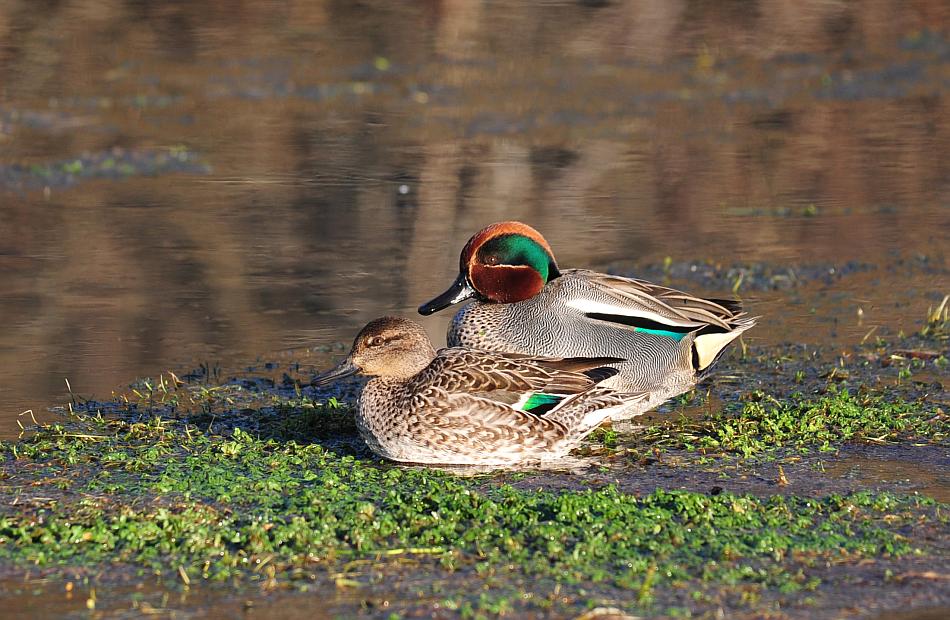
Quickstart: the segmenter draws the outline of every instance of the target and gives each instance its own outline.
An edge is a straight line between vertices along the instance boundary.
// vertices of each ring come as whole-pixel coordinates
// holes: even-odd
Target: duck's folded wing
[[[650,330],[667,328],[684,333],[698,329],[713,327],[726,331],[730,330],[734,321],[743,316],[739,302],[699,298],[677,290],[641,280],[601,274],[584,270],[577,270],[574,274],[584,285],[566,304],[592,318]]]
[[[526,394],[537,392],[556,394],[574,394],[582,392],[617,373],[617,370],[605,365],[624,361],[619,358],[604,357],[590,358],[547,358],[459,348],[442,349],[435,360],[413,380],[413,389],[419,391],[429,388],[436,388],[451,394],[478,394],[500,392],[509,393],[510,398],[493,394],[493,400],[514,403]]]
[[[566,430],[563,424],[530,413],[519,411],[493,400],[469,394],[451,393],[435,391],[428,394],[437,396],[426,399],[425,406],[415,408],[415,415],[425,432],[420,434],[419,441],[434,449],[464,452],[489,451],[497,455],[505,454],[508,450],[521,451],[533,451],[547,449],[565,436]]]

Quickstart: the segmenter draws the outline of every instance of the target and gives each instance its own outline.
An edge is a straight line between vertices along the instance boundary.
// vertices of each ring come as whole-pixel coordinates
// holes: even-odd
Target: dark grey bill
[[[465,274],[460,274],[448,290],[418,308],[418,312],[423,315],[430,315],[445,308],[470,298],[475,295],[475,291],[468,282]]]
[[[316,387],[327,385],[335,381],[358,373],[361,370],[348,358],[342,362],[336,367],[328,371],[313,378],[311,382],[311,386]]]

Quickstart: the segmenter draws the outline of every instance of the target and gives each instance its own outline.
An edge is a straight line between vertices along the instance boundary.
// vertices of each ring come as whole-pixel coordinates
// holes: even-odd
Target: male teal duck
[[[556,359],[456,348],[435,351],[421,326],[404,318],[384,317],[368,323],[357,336],[348,357],[335,368],[313,379],[312,386],[324,385],[345,376],[360,374],[372,377],[360,395],[356,421],[361,436],[375,453],[393,461],[445,465],[486,465],[507,466],[528,461],[547,461],[563,457],[613,412],[645,398],[646,394],[622,394],[598,385],[618,371],[603,364],[619,362],[617,358],[582,358]]]
[[[709,370],[729,344],[755,324],[756,318],[747,316],[736,301],[699,298],[680,291],[641,280],[610,275],[583,269],[559,269],[549,245],[539,232],[524,223],[511,221],[493,224],[475,234],[462,249],[459,274],[449,290],[418,308],[424,316],[473,297],[476,301],[462,308],[450,323],[447,339],[449,345],[554,357],[576,356],[621,358],[626,360],[613,365],[621,372],[601,384],[623,392],[646,392],[650,395],[612,418],[619,421],[637,415],[694,386]]]

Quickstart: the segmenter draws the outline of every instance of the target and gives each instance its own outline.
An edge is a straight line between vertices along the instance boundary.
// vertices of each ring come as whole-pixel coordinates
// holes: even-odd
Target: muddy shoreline
[[[59,594],[63,610],[92,605],[108,615],[135,608],[170,613],[179,605],[194,617],[219,617],[227,609],[249,608],[293,619],[285,605],[309,607],[317,616],[426,617],[513,615],[520,617],[581,617],[592,610],[614,608],[636,616],[753,617],[805,618],[870,617],[893,609],[919,609],[921,619],[950,605],[945,582],[950,571],[950,426],[946,412],[947,358],[928,353],[946,345],[945,317],[908,334],[842,348],[802,346],[748,347],[730,354],[714,377],[631,426],[601,429],[563,467],[514,471],[434,470],[380,463],[357,438],[349,407],[360,383],[344,384],[319,394],[306,386],[316,368],[297,362],[272,362],[234,378],[212,368],[140,383],[110,403],[76,400],[59,426],[30,430],[22,441],[4,443],[1,531],[8,597]],[[614,532],[603,549],[621,549],[598,559],[588,535],[603,528]],[[326,537],[326,519],[356,521]],[[141,547],[126,536],[156,536],[157,548]],[[461,520],[441,535],[444,510]],[[816,412],[828,420],[819,426],[798,424]],[[157,519],[166,525],[158,533],[145,524]],[[489,537],[466,542],[465,530]],[[630,519],[628,527],[611,529],[618,519]],[[738,423],[738,436],[725,430]]]

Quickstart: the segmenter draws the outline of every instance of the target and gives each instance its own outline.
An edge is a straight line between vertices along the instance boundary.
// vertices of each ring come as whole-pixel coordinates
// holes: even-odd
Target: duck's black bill
[[[311,382],[311,386],[318,387],[326,385],[338,380],[358,373],[360,369],[348,359],[336,367],[324,373],[313,378]]]
[[[475,291],[468,283],[464,274],[460,274],[448,290],[437,297],[419,307],[418,312],[423,315],[430,315],[445,308],[470,298],[475,295]]]

